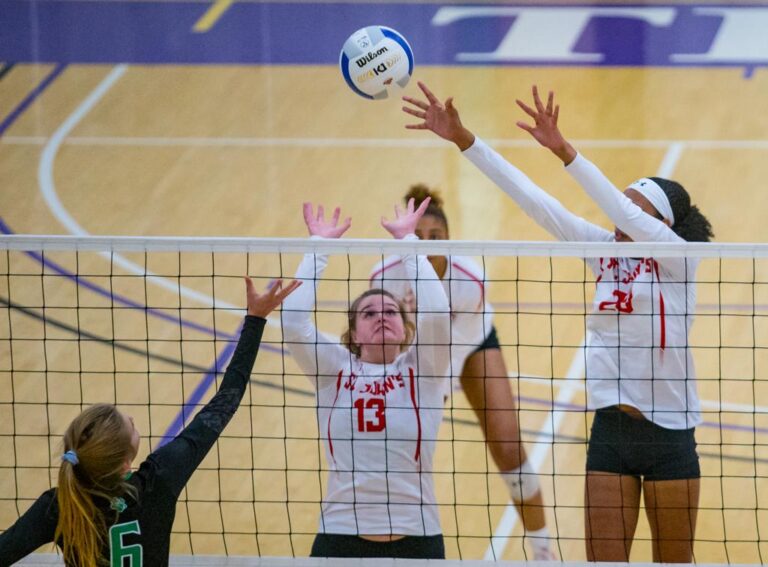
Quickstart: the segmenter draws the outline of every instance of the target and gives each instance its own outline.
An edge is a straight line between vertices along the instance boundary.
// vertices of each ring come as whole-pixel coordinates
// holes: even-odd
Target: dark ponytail
[[[675,221],[672,230],[687,242],[707,242],[714,237],[711,224],[707,218],[701,213],[697,206],[691,204],[690,196],[683,186],[674,181],[657,177],[649,177],[659,185],[666,195],[670,203]]]

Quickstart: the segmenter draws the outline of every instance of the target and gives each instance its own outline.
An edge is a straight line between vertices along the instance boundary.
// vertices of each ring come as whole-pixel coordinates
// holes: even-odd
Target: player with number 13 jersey
[[[342,344],[318,331],[314,324],[316,287],[327,264],[327,255],[308,254],[301,263],[295,276],[306,283],[286,302],[283,318],[285,340],[300,367],[317,387],[318,423],[319,434],[324,443],[329,472],[327,492],[323,501],[319,529],[320,534],[339,534],[359,536],[433,536],[441,533],[431,472],[433,455],[441,421],[449,361],[450,321],[448,300],[442,284],[425,256],[403,255],[402,260],[419,298],[419,308],[414,329],[400,301],[383,290],[368,290],[354,301],[348,313],[350,328],[342,338]],[[385,225],[397,238],[415,239],[410,223],[399,232]],[[330,236],[319,229],[313,230],[314,215],[305,209],[305,219],[313,236]],[[392,224],[420,213],[412,209],[400,215]]]

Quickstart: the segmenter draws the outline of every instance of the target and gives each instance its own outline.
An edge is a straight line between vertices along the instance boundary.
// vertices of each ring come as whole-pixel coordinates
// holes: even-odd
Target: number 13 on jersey
[[[378,432],[383,431],[386,427],[385,400],[379,397],[366,398],[368,399],[360,398],[356,399],[353,405],[357,412],[357,417],[358,431],[363,432]],[[373,419],[365,419],[367,417],[368,417]]]

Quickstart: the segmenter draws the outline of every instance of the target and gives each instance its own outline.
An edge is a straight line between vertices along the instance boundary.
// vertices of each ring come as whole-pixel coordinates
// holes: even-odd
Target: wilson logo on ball
[[[374,53],[369,52],[369,53],[358,59],[354,62],[360,67],[364,67],[367,63],[372,61],[380,55],[388,52],[387,47],[383,47]]]
[[[349,87],[357,94],[368,99],[384,99],[388,97],[388,89],[393,83],[402,88],[407,84],[413,71],[414,63],[413,54],[410,46],[403,36],[393,29],[383,26],[369,26],[356,31],[345,41],[340,54],[340,67],[344,78]]]

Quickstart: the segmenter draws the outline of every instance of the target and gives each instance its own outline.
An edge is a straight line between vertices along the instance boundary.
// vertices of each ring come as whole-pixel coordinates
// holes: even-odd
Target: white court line
[[[66,145],[87,146],[173,147],[301,147],[358,148],[362,147],[385,148],[449,148],[453,146],[442,140],[416,138],[313,138],[291,137],[193,137],[71,136],[61,142]],[[764,150],[768,149],[768,140],[649,140],[585,139],[570,141],[576,146],[586,148],[620,149],[625,148],[669,148],[679,146],[680,152],[683,148],[700,149],[747,149]],[[49,139],[42,136],[5,136],[0,139],[0,144],[13,145],[44,145]],[[495,147],[522,148],[532,148],[539,147],[535,141],[512,139],[491,139],[486,142]]]
[[[70,114],[48,140],[43,149],[38,168],[38,179],[41,192],[50,209],[59,222],[72,234],[81,235],[88,234],[68,212],[58,197],[53,176],[55,157],[64,140],[82,119],[100,100],[126,71],[128,66],[119,65],[114,68],[75,110],[72,114]]]
[[[566,311],[582,313],[591,308],[591,303],[563,302],[542,302],[522,301],[518,302],[490,301],[496,313],[509,314],[504,311],[520,312],[525,311],[532,311],[542,314],[556,313],[561,314]],[[697,313],[706,312],[727,315],[729,311],[737,311],[750,313],[768,310],[768,303],[702,303],[696,302]],[[322,300],[317,303],[319,308],[345,309],[348,303],[340,300]],[[509,280],[485,280],[491,283],[507,282]]]
[[[44,146],[38,168],[38,179],[41,192],[53,215],[71,234],[84,236],[89,234],[75,219],[64,206],[57,193],[53,174],[55,159],[59,149],[68,135],[124,74],[128,70],[128,65],[117,65],[66,119],[53,134]],[[100,255],[129,272],[142,276],[146,276],[147,280],[160,287],[205,305],[236,311],[241,306],[236,306],[180,285],[158,276],[118,254],[101,251]]]
[[[757,406],[748,404],[720,401],[722,400],[713,400],[704,399],[700,400],[702,410],[716,410],[719,412],[728,412],[748,414],[763,414],[768,415],[768,406]],[[555,379],[551,377],[528,374],[522,376],[516,373],[509,373],[507,377],[511,380],[518,380],[524,383],[541,387],[545,387],[549,390],[556,388],[558,389],[567,384],[566,380],[559,379]]]
[[[518,518],[517,512],[511,500],[507,505],[484,556],[485,560],[494,560],[501,559],[504,551]],[[544,442],[545,435],[549,434],[553,438],[559,431],[559,427],[566,412],[554,410],[554,404],[549,413],[549,417],[540,430],[535,441],[536,445],[534,450],[528,459],[533,469],[538,472],[549,451],[549,445]],[[555,402],[559,404],[567,404],[572,402],[573,396],[577,390],[576,379],[584,375],[584,341],[577,351],[570,365],[565,384],[560,391]],[[674,171],[680,159],[685,146],[683,142],[671,142],[657,171],[657,175],[661,177],[670,177]],[[551,418],[551,432],[548,427]]]
[[[701,400],[702,409],[719,410],[746,413],[765,412],[768,407],[718,401],[716,400]],[[659,177],[671,177],[685,149],[687,144],[682,142],[677,142],[671,145],[663,160],[658,172]]]
[[[53,214],[71,234],[89,235],[69,213],[58,198],[53,177],[53,168],[56,154],[63,143],[82,145],[229,146],[299,146],[322,147],[437,147],[448,146],[444,142],[433,140],[367,139],[247,138],[140,138],[97,137],[67,138],[69,134],[127,70],[127,65],[118,65],[107,76],[55,132],[45,145],[38,170],[38,175],[41,191]],[[669,177],[675,168],[685,147],[768,148],[768,143],[756,141],[685,141],[609,140],[583,140],[577,143],[582,147],[669,147],[659,170],[659,175]],[[233,309],[235,306],[170,282],[149,272],[119,255],[104,253],[106,257],[130,272],[145,276],[154,284],[204,304]],[[516,512],[511,502],[507,507],[486,553],[487,560],[501,557],[517,520]],[[576,379],[583,374],[583,353],[580,348],[572,361],[565,385],[560,389],[556,402],[569,404],[577,390]],[[539,437],[543,438],[545,432],[555,435],[566,412],[551,409],[547,421],[540,431]],[[529,459],[534,469],[539,470],[549,451],[549,444],[538,442]],[[492,145],[504,147],[535,147],[534,143],[521,140],[489,140]],[[5,137],[2,143],[39,144],[45,140],[38,137]],[[716,407],[723,408],[732,404],[717,403]],[[749,406],[738,406],[743,409]]]
[[[675,170],[685,148],[685,144],[682,142],[676,142],[671,144],[662,161],[662,162],[657,171],[657,176],[660,177],[667,178],[671,177],[674,171]]]
[[[758,406],[746,404],[726,402],[715,400],[701,400],[702,409],[707,410],[714,410],[737,413],[752,414],[768,414],[768,406]]]
[[[572,361],[568,371],[556,399],[536,437],[534,450],[528,454],[528,461],[535,471],[539,471],[544,461],[548,456],[550,451],[550,444],[545,441],[547,437],[554,439],[560,428],[562,421],[570,412],[554,409],[559,404],[567,404],[571,402],[580,385],[577,381],[584,376],[584,343],[583,341]],[[510,501],[507,505],[484,556],[484,560],[500,560],[502,556],[518,518],[515,506]]]

